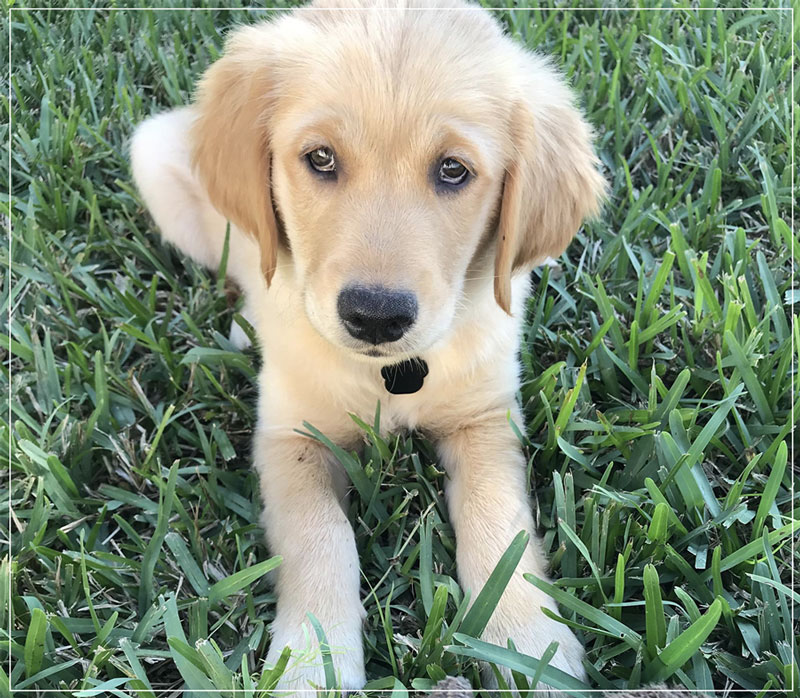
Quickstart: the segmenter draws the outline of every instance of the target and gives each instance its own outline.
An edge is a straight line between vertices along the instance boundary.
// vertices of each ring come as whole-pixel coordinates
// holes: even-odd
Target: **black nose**
[[[351,336],[375,345],[399,340],[407,329],[414,323],[417,315],[417,303],[415,295],[406,291],[397,291],[378,286],[374,287],[350,286],[342,290],[338,296],[337,307],[340,318]]]

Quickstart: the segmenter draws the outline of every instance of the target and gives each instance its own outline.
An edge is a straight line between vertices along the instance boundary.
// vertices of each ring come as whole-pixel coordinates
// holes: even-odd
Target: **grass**
[[[800,249],[792,233],[791,90],[791,31],[789,11],[576,11],[503,12],[503,19],[520,39],[552,55],[565,68],[598,131],[597,146],[613,192],[601,219],[584,228],[561,261],[561,274],[538,270],[521,353],[531,492],[556,582],[529,581],[551,592],[586,647],[592,689],[638,688],[656,680],[709,693],[747,689],[752,695],[799,690],[797,590],[792,588],[798,513],[790,437],[800,330],[792,315],[792,276]],[[235,351],[226,338],[239,306],[227,286],[162,244],[131,183],[125,147],[135,125],[157,110],[186,102],[202,69],[218,56],[225,29],[258,16],[241,11],[162,12],[14,10],[0,32],[12,34],[11,78],[0,92],[11,126],[1,126],[11,162],[10,200],[2,198],[13,241],[4,253],[3,318],[2,374],[11,400],[2,418],[3,500],[0,596],[0,694],[53,690],[55,695],[151,695],[205,689],[212,695],[265,695],[283,669],[263,666],[276,599],[264,575],[273,565],[258,525],[259,499],[249,460],[258,356]],[[543,678],[562,680],[533,658],[480,642],[481,617],[469,614],[455,577],[454,538],[442,498],[443,476],[430,445],[415,435],[383,440],[366,424],[364,454],[341,454],[355,484],[350,513],[362,562],[367,668],[371,688],[402,696],[448,674],[464,675],[480,686],[475,658],[511,666],[522,689]],[[503,564],[514,566],[514,546]]]

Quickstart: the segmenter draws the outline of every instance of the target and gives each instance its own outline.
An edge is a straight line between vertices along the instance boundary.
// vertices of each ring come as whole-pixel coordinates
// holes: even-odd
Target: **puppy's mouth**
[[[416,337],[404,337],[400,341],[383,343],[376,345],[367,342],[355,341],[349,338],[340,340],[340,345],[355,358],[384,365],[404,361],[419,356],[431,347],[427,342],[420,343]]]
[[[383,346],[379,347],[373,346],[352,346],[346,347],[357,356],[377,360],[382,363],[400,361],[414,354],[413,347],[407,346],[404,342],[404,346]]]

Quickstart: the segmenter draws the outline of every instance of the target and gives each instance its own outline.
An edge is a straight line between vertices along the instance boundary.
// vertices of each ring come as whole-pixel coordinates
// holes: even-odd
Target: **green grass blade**
[[[322,658],[324,674],[326,683],[325,688],[330,691],[336,688],[336,677],[330,648],[324,630],[316,617],[311,612],[307,612],[307,616],[313,628],[319,643],[320,652]]]
[[[669,644],[664,650],[659,653],[657,661],[652,663],[645,673],[645,681],[662,681],[671,676],[682,667],[699,648],[716,626],[721,616],[724,601],[718,598],[712,604],[704,615],[693,623]]]
[[[275,556],[267,560],[237,572],[211,586],[208,592],[208,600],[210,604],[214,604],[228,598],[253,582],[259,579],[272,570],[279,566],[282,561],[282,557]]]
[[[31,618],[26,636],[24,648],[25,675],[29,678],[39,672],[41,668],[44,655],[45,636],[47,627],[47,619],[45,613],[39,608],[34,608],[31,613]]]
[[[458,633],[453,638],[467,646],[450,645],[447,649],[449,653],[473,658],[507,667],[528,676],[535,676],[539,674],[541,681],[576,698],[588,698],[592,694],[584,692],[590,688],[581,681],[560,670],[548,665],[543,668],[544,662],[539,659],[524,655],[516,651],[487,643],[469,636]]]
[[[531,574],[524,574],[526,580],[555,599],[559,604],[583,617],[608,632],[622,639],[633,649],[637,649],[641,646],[642,638],[638,633],[604,612],[577,598],[565,591]]]
[[[644,569],[643,578],[646,613],[645,612],[647,649],[651,658],[657,656],[658,650],[666,645],[666,623],[658,574],[653,564],[647,564]]]
[[[779,446],[766,484],[760,496],[758,509],[753,524],[753,541],[758,539],[763,528],[770,510],[775,506],[775,501],[784,476],[787,463],[788,448],[786,442],[782,442]]]
[[[754,401],[760,417],[765,424],[774,421],[773,415],[761,383],[752,368],[753,360],[747,357],[742,347],[729,330],[724,336],[726,344],[730,352],[736,367],[741,375],[750,395]]]
[[[461,634],[479,637],[485,628],[517,566],[529,541],[529,534],[525,531],[520,531],[505,551],[464,617],[460,627]]]
[[[160,499],[156,528],[143,556],[141,582],[139,592],[139,608],[142,613],[151,603],[154,593],[153,585],[154,571],[160,557],[162,545],[166,535],[172,510],[178,470],[177,462],[170,469],[167,483]]]

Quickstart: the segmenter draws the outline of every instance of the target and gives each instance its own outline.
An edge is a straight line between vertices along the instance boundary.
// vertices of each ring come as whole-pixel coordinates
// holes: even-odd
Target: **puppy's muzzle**
[[[337,301],[337,311],[344,325],[351,337],[376,345],[399,340],[416,320],[418,307],[415,295],[407,291],[392,290],[379,286],[366,287],[362,286],[347,286],[340,292]]]

